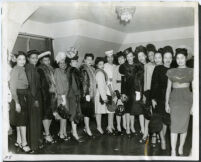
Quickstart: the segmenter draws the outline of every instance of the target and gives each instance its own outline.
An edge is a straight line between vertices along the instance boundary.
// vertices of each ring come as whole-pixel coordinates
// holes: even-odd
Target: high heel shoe
[[[65,142],[69,140],[70,138],[64,135],[63,136],[65,137],[62,138],[59,132],[57,135],[59,139],[60,142]]]
[[[141,143],[145,144],[148,139],[148,136],[144,137],[142,137],[139,141],[139,143]]]
[[[84,142],[85,141],[80,138],[76,138],[72,133],[71,135],[71,139],[79,143],[80,143]]]
[[[26,144],[24,147],[23,144],[21,148],[24,153],[34,153],[33,149],[32,151],[31,148]]]
[[[107,128],[106,130],[108,135],[113,135],[113,131],[112,131]]]
[[[178,155],[181,156],[185,155],[183,153],[183,148],[182,151],[179,147],[178,151]]]
[[[96,129],[99,135],[104,135],[105,134],[101,128],[101,132],[99,129]]]
[[[55,142],[50,134],[46,135],[45,134],[44,139],[46,144],[54,144]],[[48,139],[49,139],[49,140],[48,141]]]
[[[86,130],[87,129],[83,129],[83,132],[90,138],[95,138],[95,136],[93,134],[89,135]]]

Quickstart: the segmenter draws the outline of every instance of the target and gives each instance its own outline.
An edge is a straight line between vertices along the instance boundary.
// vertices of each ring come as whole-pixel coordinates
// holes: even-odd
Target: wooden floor
[[[167,150],[163,152],[160,148],[160,142],[154,149],[150,144],[149,139],[146,144],[141,144],[138,142],[141,136],[140,134],[136,135],[132,135],[132,138],[128,138],[126,135],[118,136],[113,136],[105,134],[101,136],[97,134],[95,120],[93,119],[90,124],[92,131],[95,136],[94,140],[89,138],[84,134],[83,130],[84,124],[80,124],[78,127],[79,136],[80,135],[84,141],[83,143],[77,143],[76,141],[70,140],[66,142],[60,142],[56,135],[59,130],[59,121],[54,121],[51,126],[51,130],[54,135],[54,139],[58,141],[54,144],[50,145],[46,145],[43,149],[37,151],[35,154],[75,154],[96,155],[139,155],[156,156],[154,155],[161,156],[165,156],[170,155],[170,141],[169,128],[166,136],[167,146]],[[192,143],[192,117],[190,120],[187,138],[184,148],[184,157],[189,155]],[[16,139],[16,132],[9,136],[9,150],[17,154],[22,153],[22,151],[16,148],[15,148],[14,144]],[[137,118],[135,124],[137,131],[139,128],[139,123]],[[70,134],[70,123],[68,122],[67,129]],[[107,121],[107,116],[103,116],[103,121]],[[103,122],[103,128],[106,127],[107,122]]]

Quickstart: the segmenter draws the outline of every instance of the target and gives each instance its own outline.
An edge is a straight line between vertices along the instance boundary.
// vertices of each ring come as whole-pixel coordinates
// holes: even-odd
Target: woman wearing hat
[[[123,51],[126,56],[126,58],[127,62],[119,66],[119,72],[125,76],[125,86],[122,87],[122,100],[126,102],[124,102],[125,107],[126,125],[126,133],[130,139],[131,135],[131,132],[135,134],[134,121],[134,113],[133,115],[134,108],[133,104],[136,99],[138,100],[141,98],[140,93],[140,88],[137,84],[133,84],[137,79],[137,75],[136,75],[139,68],[138,67],[137,63],[134,62],[134,55],[131,47],[130,47]]]
[[[193,95],[191,91],[190,90],[190,84],[192,83],[193,79],[193,69],[186,66],[187,59],[188,53],[187,54],[187,49],[183,48],[180,48],[176,49],[176,61],[178,65],[178,67],[177,68],[169,69],[167,72],[168,82],[166,94],[166,113],[170,113],[171,121],[171,129],[170,127],[171,135],[171,156],[176,156],[176,151],[177,139],[179,133],[180,135],[180,142],[178,150],[178,153],[181,157],[183,154],[183,148],[186,139],[189,122],[193,101]]]
[[[44,130],[44,136],[45,142],[50,144],[54,143],[54,141],[50,133],[50,127],[53,117],[53,112],[56,108],[56,86],[54,76],[54,70],[50,64],[50,55],[51,55],[50,51],[48,51],[41,53],[38,57],[39,61],[38,72],[40,76],[40,80],[42,95],[42,108],[43,110],[42,119]]]
[[[107,83],[108,79],[107,75],[104,70],[104,58],[100,57],[97,57],[95,61],[95,65],[96,69],[95,76],[97,86],[96,87],[95,104],[95,112],[96,116],[97,130],[101,135],[105,133],[104,132],[102,128],[101,120],[102,118],[102,114],[106,114],[107,112],[107,105],[106,105],[108,101],[107,93]]]
[[[55,58],[56,62],[57,63],[59,68],[56,68],[54,74],[55,81],[56,87],[57,98],[57,102],[58,108],[61,104],[65,109],[67,111],[60,112],[65,114],[59,114],[57,113],[59,112],[55,112],[55,116],[56,114],[60,121],[60,129],[58,135],[59,139],[63,141],[67,141],[69,138],[67,137],[66,126],[67,123],[65,113],[64,113],[69,111],[69,107],[68,102],[66,98],[67,98],[67,94],[69,89],[69,85],[67,77],[66,68],[67,70],[66,57],[66,53],[64,52],[58,52],[58,53]]]
[[[113,54],[114,54],[113,50],[109,50],[111,51],[107,51],[105,52],[106,58],[106,62],[104,66],[104,70],[106,73],[108,77],[108,84],[107,93],[108,95],[113,97],[114,93],[114,89],[116,74],[115,72],[116,66],[117,65],[113,64],[114,58]],[[113,122],[114,118],[114,111],[108,111],[108,121],[107,132],[108,134],[112,134],[114,133],[113,131],[115,130]]]
[[[113,79],[115,79],[115,83],[114,88],[116,93],[117,90],[119,94],[121,94],[122,84],[123,81],[124,83],[124,76],[119,73],[119,69],[120,65],[124,64],[126,60],[125,55],[124,56],[123,51],[122,53],[121,51],[117,53],[117,60],[119,65],[117,66],[116,67],[116,78]],[[124,111],[122,115],[121,112],[117,112],[116,115],[117,126],[117,130],[119,134],[122,134],[121,125],[121,116],[123,120],[123,127],[126,131],[126,121]],[[123,104],[121,100],[122,99],[117,99],[119,100],[115,101],[117,104],[118,105],[123,105]]]
[[[27,52],[27,56],[28,64],[26,64],[25,69],[29,85],[30,92],[30,108],[28,112],[29,121],[28,128],[28,140],[30,144],[30,146],[32,150],[36,150],[39,148],[41,148],[43,139],[42,138],[42,116],[41,97],[41,90],[40,77],[36,67],[36,65],[38,61],[38,56],[40,53],[40,52],[36,50],[32,50]]]
[[[30,146],[28,146],[26,133],[27,133],[28,118],[29,104],[30,106],[29,99],[29,94],[28,87],[29,85],[24,66],[26,62],[26,56],[24,52],[19,52],[16,56],[16,64],[12,70],[11,69],[11,74],[9,84],[12,97],[11,106],[11,111],[13,111],[14,116],[14,120],[13,124],[16,126],[17,134],[17,139],[15,145],[17,147],[21,148],[25,153],[31,152]]]
[[[89,122],[90,118],[94,116],[94,101],[96,90],[95,70],[92,66],[94,58],[94,55],[91,53],[86,53],[84,57],[83,63],[80,68],[81,76],[81,97],[81,107],[82,113],[84,116],[84,120],[85,126],[84,131],[89,137],[93,137],[93,135],[91,131],[89,126]]]
[[[81,88],[80,90],[81,85],[80,80],[80,72],[78,68],[78,52],[75,48],[71,47],[67,52],[67,58],[70,64],[70,65],[67,70],[67,75],[69,84],[69,88],[67,96],[67,101],[69,102],[69,106],[70,120],[72,127],[72,138],[78,142],[83,142],[83,140],[78,136],[77,129],[77,123],[78,125],[80,121],[82,116],[80,104]]]
[[[155,67],[153,72],[151,86],[150,95],[152,103],[153,108],[155,112],[159,114],[161,117],[165,115],[166,114],[165,109],[165,98],[167,86],[168,77],[167,79],[166,73],[171,66],[173,55],[173,50],[169,49],[169,47],[167,46],[163,48],[163,65],[159,65]],[[164,124],[163,123],[163,128],[160,133],[161,143],[161,149],[164,150],[166,149],[166,142],[165,138],[167,126]],[[155,138],[153,141],[157,140],[156,139],[156,136],[151,138]]]

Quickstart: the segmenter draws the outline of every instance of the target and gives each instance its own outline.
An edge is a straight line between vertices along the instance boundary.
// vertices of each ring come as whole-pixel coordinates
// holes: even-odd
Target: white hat
[[[55,58],[55,59],[58,64],[61,60],[65,60],[67,56],[65,52],[58,52]]]
[[[51,55],[51,52],[49,51],[45,51],[47,52],[44,52],[38,55],[38,59],[39,59],[45,56],[50,55]]]
[[[110,51],[105,51],[105,55],[108,56],[112,56],[114,53],[114,51],[112,50],[108,50]]]
[[[76,48],[72,47],[70,47],[67,51],[67,57],[71,59],[77,56],[78,54],[78,52]]]

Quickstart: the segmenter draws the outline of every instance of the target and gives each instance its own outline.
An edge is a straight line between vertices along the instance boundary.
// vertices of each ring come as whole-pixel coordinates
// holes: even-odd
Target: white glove
[[[136,101],[139,101],[141,99],[141,95],[139,91],[134,92],[136,93]]]
[[[90,102],[90,95],[86,95],[86,101]]]

